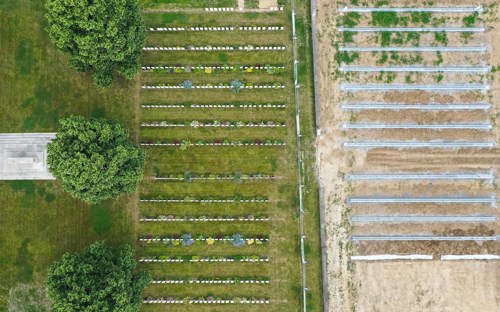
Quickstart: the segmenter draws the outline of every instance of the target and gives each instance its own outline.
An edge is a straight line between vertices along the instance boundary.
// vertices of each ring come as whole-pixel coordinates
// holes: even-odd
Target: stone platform
[[[56,133],[4,133],[0,135],[0,180],[50,180],[54,179],[47,166],[47,145],[51,140],[55,138]]]

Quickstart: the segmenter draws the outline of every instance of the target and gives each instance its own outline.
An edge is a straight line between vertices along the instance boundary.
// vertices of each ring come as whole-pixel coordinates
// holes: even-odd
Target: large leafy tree
[[[141,296],[143,290],[150,281],[150,274],[144,271],[136,272],[136,263],[132,249],[128,244],[116,249],[107,246],[101,241],[89,246],[80,254],[66,253],[61,260],[50,266],[48,274],[48,289],[49,295],[52,300],[52,312],[138,312],[142,301]]]
[[[60,120],[60,128],[55,138],[48,146],[48,152],[47,159],[50,170],[54,176],[62,181],[64,189],[75,197],[90,203],[96,203],[106,199],[117,197],[122,194],[134,192],[143,176],[144,154],[142,150],[128,141],[128,131],[114,121],[102,119],[86,119],[80,116],[73,116]]]
[[[145,28],[140,13],[137,0],[46,0],[48,24],[48,34],[57,47],[71,55],[70,64],[75,68],[81,71],[92,71],[95,83],[100,86],[111,86],[114,71],[128,79],[133,79],[139,68],[138,60],[145,40]]]

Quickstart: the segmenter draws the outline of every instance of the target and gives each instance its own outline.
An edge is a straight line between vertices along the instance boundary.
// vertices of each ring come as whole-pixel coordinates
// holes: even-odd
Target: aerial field
[[[499,272],[496,261],[474,260],[453,262],[440,260],[443,255],[499,255],[500,247],[497,239],[498,229],[497,189],[495,173],[498,169],[498,129],[496,125],[498,94],[496,70],[499,63],[497,36],[498,12],[494,2],[483,2],[481,11],[474,3],[443,1],[419,4],[421,11],[407,12],[350,10],[345,8],[389,8],[416,7],[406,1],[381,1],[374,3],[355,1],[334,4],[328,1],[318,1],[318,65],[321,135],[318,141],[318,163],[325,201],[328,244],[329,297],[331,312],[354,308],[359,311],[465,311],[469,310],[494,311],[498,305],[495,287]],[[430,260],[360,261],[376,255],[409,256]],[[424,10],[433,7],[448,7],[452,9],[438,11]],[[465,6],[471,10],[460,11]]]

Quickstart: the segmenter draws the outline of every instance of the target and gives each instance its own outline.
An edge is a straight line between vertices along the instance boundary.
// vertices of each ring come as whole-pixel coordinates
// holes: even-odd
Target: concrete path
[[[5,133],[0,135],[0,180],[52,180],[54,178],[48,169],[47,160],[47,145],[51,140],[55,138],[55,133]]]

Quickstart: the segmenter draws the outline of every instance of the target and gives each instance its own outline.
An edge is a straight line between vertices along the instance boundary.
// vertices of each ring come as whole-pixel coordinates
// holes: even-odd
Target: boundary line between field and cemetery
[[[300,117],[299,89],[298,66],[298,50],[297,45],[296,22],[295,0],[291,0],[292,37],[293,47],[294,86],[294,97],[295,103],[296,125],[297,162],[298,185],[299,201],[299,231],[300,239],[301,261],[302,287],[302,296],[303,306],[302,311],[307,312],[307,293],[306,264],[307,262],[305,258],[304,247],[304,241],[305,237],[304,228],[304,219],[303,196],[303,179],[301,170],[303,163],[301,153],[301,140]]]
[[[323,311],[328,312],[329,310],[329,297],[328,293],[329,287],[328,273],[327,269],[326,238],[325,212],[324,199],[324,192],[319,173],[316,173],[316,177],[318,188],[319,213],[321,254],[321,268],[322,272],[321,276],[322,282]],[[319,82],[318,75],[318,67],[317,32],[316,22],[317,14],[317,0],[311,0],[310,3],[311,28],[312,38],[312,51],[313,73],[314,104],[316,137],[321,136],[320,100],[318,86]]]

